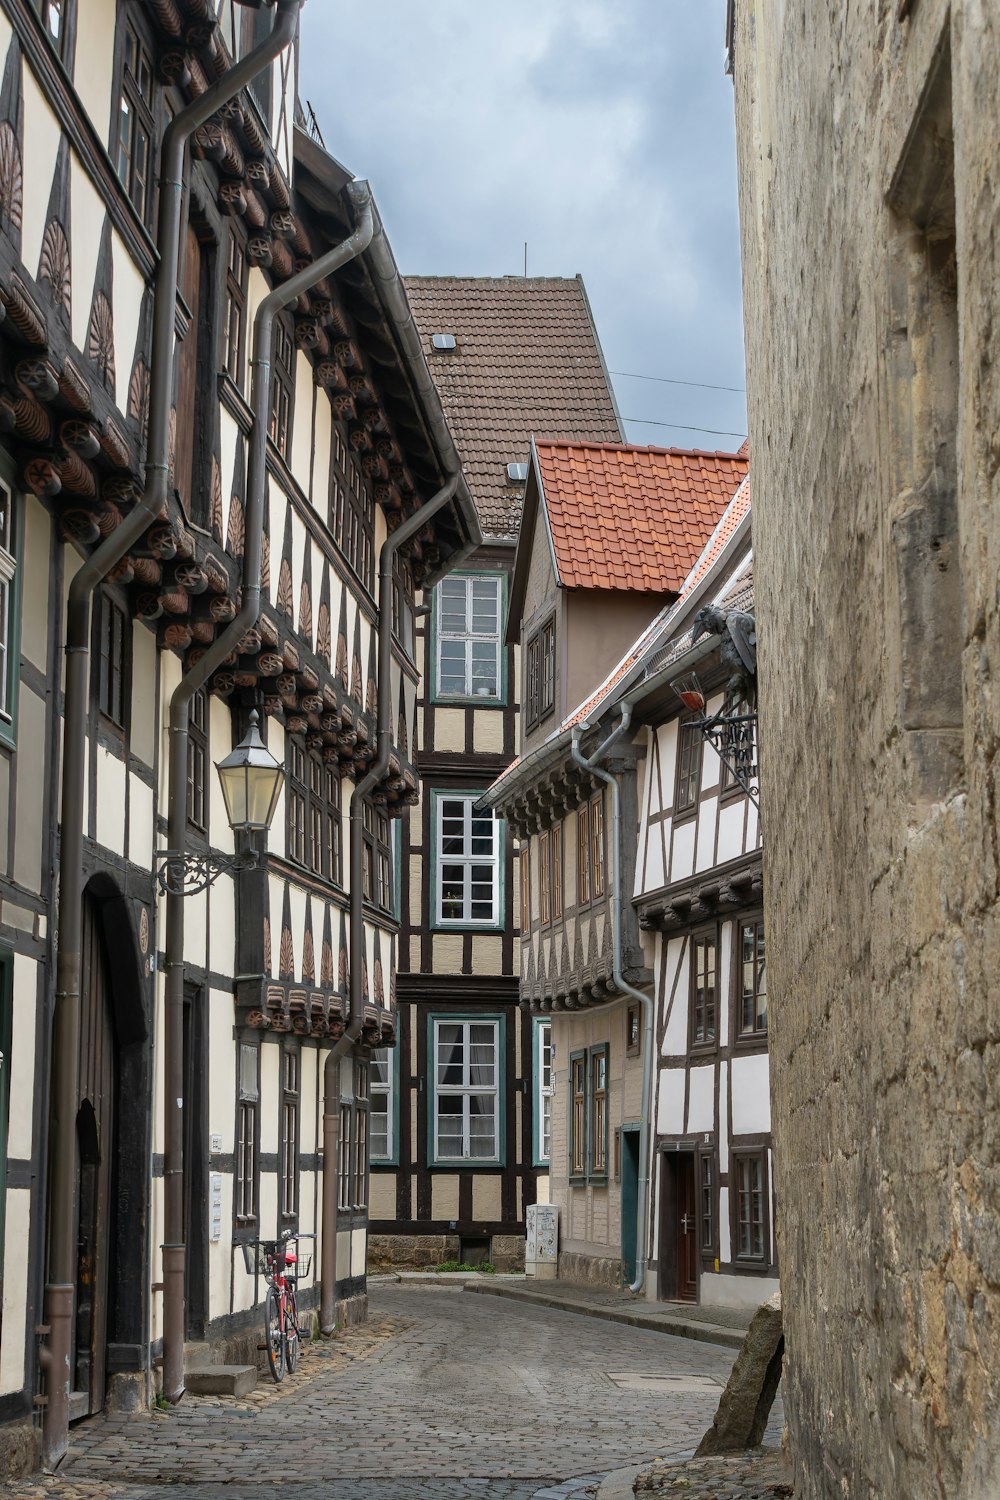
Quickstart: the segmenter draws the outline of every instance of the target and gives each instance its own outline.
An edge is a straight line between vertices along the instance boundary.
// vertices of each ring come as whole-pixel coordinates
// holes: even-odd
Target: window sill
[[[693,805],[672,813],[673,826],[693,821],[697,815],[699,803]]]
[[[733,1048],[735,1052],[757,1052],[768,1049],[768,1035],[766,1031],[752,1033],[740,1034],[734,1039]]]
[[[434,1171],[471,1171],[488,1170],[497,1171],[503,1169],[505,1162],[499,1158],[455,1158],[457,1159],[433,1160],[428,1162],[428,1169]]]
[[[449,921],[431,921],[430,928],[431,933],[449,933],[462,934],[467,933],[489,935],[503,934],[507,928],[501,923],[484,924],[461,920]]]
[[[429,701],[431,705],[446,707],[450,706],[459,707],[502,708],[507,706],[506,695],[446,695],[432,692]]]
[[[718,1051],[718,1040],[714,1039],[710,1042],[689,1042],[689,1046],[688,1050],[691,1057],[710,1057],[715,1055]]]

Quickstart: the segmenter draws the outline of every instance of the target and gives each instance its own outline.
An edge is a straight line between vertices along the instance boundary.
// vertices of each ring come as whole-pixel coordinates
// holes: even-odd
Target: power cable
[[[746,440],[747,434],[733,431],[723,431],[682,424],[676,424],[646,419],[636,419],[625,417],[624,421],[631,424],[652,426],[692,432],[698,432],[718,436],[738,436],[742,440]]]
[[[612,376],[642,380],[661,383],[742,394],[746,394],[745,388],[740,388],[696,382],[665,377],[657,377],[631,372],[609,371]]]

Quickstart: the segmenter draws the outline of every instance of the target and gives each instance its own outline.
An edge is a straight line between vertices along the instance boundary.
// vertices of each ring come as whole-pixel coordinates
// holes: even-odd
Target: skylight
[[[450,333],[436,333],[432,335],[432,347],[438,351],[454,351],[457,347],[457,343],[455,335]]]
[[[506,471],[508,482],[513,483],[520,483],[526,481],[528,472],[528,463],[523,463],[511,462],[506,465]]]

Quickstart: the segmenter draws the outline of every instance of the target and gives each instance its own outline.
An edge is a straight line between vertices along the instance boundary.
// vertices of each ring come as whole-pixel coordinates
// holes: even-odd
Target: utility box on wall
[[[540,1279],[553,1279],[557,1276],[558,1258],[558,1232],[559,1210],[557,1206],[548,1204],[534,1204],[526,1207],[526,1247],[525,1274]]]

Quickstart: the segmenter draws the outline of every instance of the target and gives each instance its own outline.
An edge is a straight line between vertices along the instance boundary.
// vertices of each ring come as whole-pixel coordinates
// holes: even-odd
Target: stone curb
[[[634,1483],[641,1469],[626,1468],[613,1471],[605,1476],[598,1490],[596,1500],[635,1500],[634,1493]]]
[[[463,1289],[474,1293],[500,1296],[623,1324],[641,1329],[737,1349],[743,1346],[745,1331],[662,1314],[634,1312],[601,1305],[595,1305],[568,1295],[551,1292],[542,1293],[519,1286],[507,1284],[492,1285],[493,1277],[475,1282],[467,1281]]]
[[[391,1284],[420,1285],[447,1285],[456,1286],[460,1289],[474,1282],[490,1283],[499,1282],[512,1283],[516,1286],[524,1282],[523,1273],[490,1273],[478,1275],[467,1272],[399,1272],[367,1276],[367,1285],[372,1286]]]

